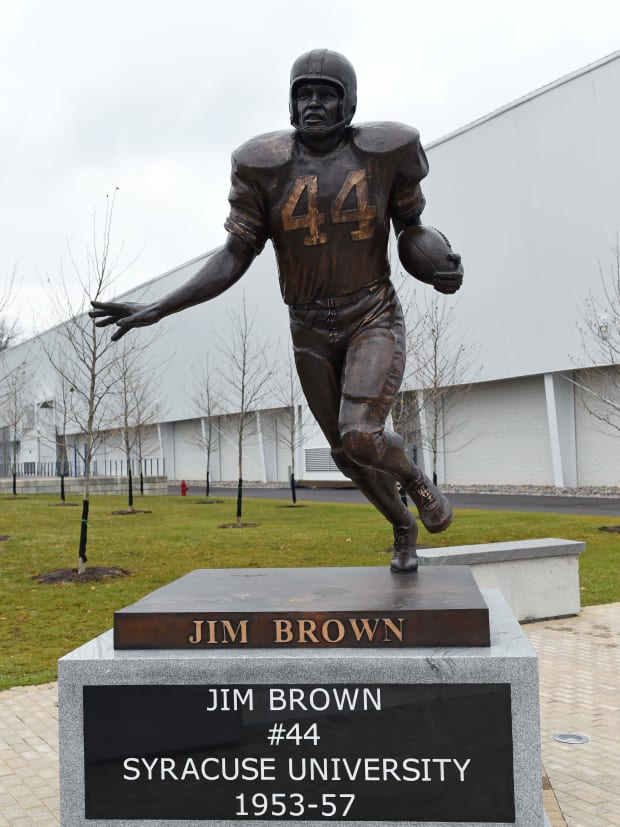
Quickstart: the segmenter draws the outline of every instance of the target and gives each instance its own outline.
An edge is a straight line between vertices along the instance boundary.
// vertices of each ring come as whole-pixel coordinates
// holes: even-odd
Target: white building
[[[599,291],[599,261],[606,267],[620,229],[620,51],[541,89],[427,146],[431,173],[423,184],[428,204],[423,221],[444,229],[463,258],[466,272],[464,288],[455,301],[455,327],[480,348],[480,364],[473,388],[446,414],[439,480],[450,484],[578,486],[616,485],[620,460],[620,437],[601,430],[580,403],[579,367],[585,367],[576,323],[587,291]],[[154,361],[164,365],[158,383],[166,418],[154,427],[150,459],[164,461],[169,479],[202,479],[205,467],[204,453],[195,445],[205,426],[191,400],[199,362],[208,352],[212,362],[219,360],[217,340],[225,339],[231,322],[228,314],[238,311],[244,294],[248,309],[256,311],[255,332],[274,358],[279,350],[279,373],[284,373],[288,350],[287,311],[280,298],[273,252],[267,248],[236,287],[214,301],[169,318],[153,349]],[[42,353],[41,339],[57,335],[53,330],[7,351],[5,363],[14,366],[26,359],[33,368],[31,387],[32,415],[23,421],[18,462],[36,464],[55,463],[54,426],[54,381]],[[245,442],[245,476],[248,480],[285,481],[291,464],[290,449],[276,437],[285,427],[284,404],[274,385],[254,417],[254,429]],[[306,480],[341,479],[330,460],[326,442],[314,425],[305,424],[302,444],[296,450],[296,476]],[[211,469],[212,480],[235,480],[237,475],[233,408],[217,418]],[[128,300],[149,300],[163,295],[187,280],[203,263],[203,256],[157,278],[124,296]],[[99,471],[124,457],[112,433],[108,435],[96,453]],[[393,277],[403,293],[413,289],[413,279],[396,272]],[[4,433],[4,455],[0,446],[0,475],[8,469],[7,447],[13,437]],[[429,468],[429,457],[420,441],[417,460]],[[79,435],[69,434],[67,444],[79,443]],[[453,434],[453,419],[461,424]]]

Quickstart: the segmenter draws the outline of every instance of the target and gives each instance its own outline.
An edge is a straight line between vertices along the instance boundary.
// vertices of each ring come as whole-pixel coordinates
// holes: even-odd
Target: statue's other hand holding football
[[[432,286],[440,293],[449,294],[455,293],[462,286],[463,276],[463,268],[460,255],[454,253],[448,240],[444,234],[432,227],[421,225],[412,225],[401,232],[398,238],[398,251],[400,260],[405,270],[417,279]]]
[[[436,271],[432,278],[432,283],[436,291],[445,294],[452,294],[458,291],[462,285],[464,272],[460,254],[452,253],[447,256],[454,263],[455,269],[448,271]]]

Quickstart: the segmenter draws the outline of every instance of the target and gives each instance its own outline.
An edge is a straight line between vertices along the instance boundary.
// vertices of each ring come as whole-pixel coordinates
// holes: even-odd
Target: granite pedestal
[[[543,827],[537,658],[499,591],[483,592],[489,611],[491,639],[490,647],[378,649],[333,648],[304,650],[296,649],[114,650],[111,630],[59,660],[59,692],[61,817],[64,827],[136,827],[147,824],[151,827],[234,827],[251,823],[280,824],[390,825],[394,827],[501,827]],[[403,817],[402,799],[394,819],[389,797],[384,800],[384,821],[366,808],[354,808],[345,816],[346,806],[332,792],[340,787],[318,782],[314,799],[306,792],[304,816],[295,793],[285,799],[290,811],[283,813],[279,783],[270,780],[270,766],[265,764],[262,789],[270,794],[270,817],[260,818],[250,781],[236,796],[238,816],[219,818],[149,816],[149,820],[128,816],[100,817],[97,812],[114,812],[114,783],[110,787],[107,801],[88,791],[87,773],[106,773],[107,739],[122,738],[122,729],[131,729],[133,714],[143,715],[154,696],[180,698],[190,718],[194,693],[207,687],[210,699],[222,688],[241,687],[236,696],[228,693],[224,702],[246,707],[229,720],[249,719],[262,744],[257,754],[268,753],[274,717],[262,719],[260,710],[249,711],[252,691],[256,698],[275,687],[319,687],[315,700],[321,705],[328,692],[343,686],[358,687],[371,706],[380,686],[398,715],[403,711],[397,700],[402,694],[415,696],[418,710],[433,710],[439,729],[446,714],[464,732],[469,724],[467,707],[460,707],[462,692],[471,706],[471,720],[492,752],[494,743],[511,744],[511,751],[496,747],[498,758],[511,767],[510,797],[514,815],[503,820],[463,819],[454,813],[443,820],[428,815],[433,802],[423,801]],[[447,773],[445,793],[437,796],[438,812],[445,813],[449,781],[458,794],[466,770],[465,754],[452,766],[448,731],[436,752],[410,753],[436,757],[409,759],[409,764],[367,759],[364,788],[377,797],[386,779],[408,795],[422,795],[433,787],[408,782],[426,780],[412,765],[437,775]],[[304,755],[319,754],[318,732],[326,738],[330,727],[347,723],[347,732],[358,730],[363,734],[365,712],[351,710],[321,718],[316,703],[279,716],[290,735],[293,720],[303,722],[296,737],[311,739],[302,745]],[[159,755],[168,756],[167,789],[177,790],[185,781],[170,771],[172,758],[158,746],[158,735],[167,722],[154,713],[149,720],[150,746],[143,740],[144,764],[133,751],[125,763],[125,784],[140,797],[137,775]],[[358,772],[360,761],[350,749],[348,762],[339,758],[338,773]],[[409,711],[402,727],[403,740],[415,741],[417,729]],[[475,703],[480,693],[494,699],[488,708],[488,726]],[[480,795],[491,799],[498,793],[492,772]],[[220,750],[228,737],[226,732],[212,734]],[[374,756],[384,755],[377,730]],[[429,727],[428,715],[419,715],[420,728]],[[102,709],[109,720],[109,734],[100,716]],[[299,760],[293,757],[295,773],[300,777]],[[196,784],[204,790],[208,783],[196,777]],[[187,782],[199,773],[194,764]],[[169,749],[177,734],[168,732]],[[88,796],[91,817],[84,808]]]

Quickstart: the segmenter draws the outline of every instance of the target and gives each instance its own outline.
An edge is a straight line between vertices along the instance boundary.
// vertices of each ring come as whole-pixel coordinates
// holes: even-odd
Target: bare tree
[[[293,357],[290,348],[287,353],[284,369],[278,370],[277,393],[278,400],[284,405],[283,417],[277,421],[284,426],[277,429],[277,441],[288,451],[290,460],[290,476],[289,480],[292,503],[296,505],[296,454],[299,447],[304,442],[304,429],[314,419],[309,412],[304,417],[304,411],[307,411],[303,394],[299,381]]]
[[[11,440],[11,428],[6,420],[11,418],[7,411],[2,409],[7,405],[11,407],[12,388],[10,380],[14,371],[19,371],[22,362],[16,363],[9,358],[7,351],[15,341],[17,334],[17,323],[8,316],[9,309],[15,297],[16,267],[0,289],[0,468],[8,470],[8,466],[13,466],[13,492],[16,493],[15,460],[15,439]],[[14,457],[12,461],[8,460],[10,456]]]
[[[257,343],[253,330],[256,314],[249,316],[244,294],[239,312],[229,312],[230,326],[226,338],[220,337],[219,348],[224,358],[224,363],[219,372],[221,380],[222,394],[229,411],[234,412],[238,465],[237,507],[236,514],[237,525],[241,525],[243,488],[243,452],[245,439],[257,426],[258,409],[269,392],[274,370],[268,359],[268,342]]]
[[[580,369],[579,378],[572,381],[581,391],[579,397],[582,405],[603,430],[620,430],[620,323],[620,247],[617,239],[611,250],[612,256],[606,271],[599,261],[600,291],[596,293],[591,290],[585,299],[579,314],[578,328],[581,336],[582,353],[576,361],[581,364],[586,363],[589,367]]]
[[[407,340],[407,370],[404,384],[416,390],[400,393],[392,410],[394,425],[408,443],[413,441],[413,433],[417,434],[423,445],[431,453],[433,483],[437,483],[438,458],[446,449],[446,437],[459,432],[466,423],[449,415],[470,389],[481,368],[478,362],[479,348],[457,334],[454,319],[455,303],[447,304],[444,297],[423,293],[422,299],[414,292],[412,300],[406,306],[408,331]],[[459,446],[459,449],[471,442],[471,438]]]
[[[210,367],[208,356],[192,365],[194,369],[194,382],[191,394],[191,399],[201,419],[201,433],[194,438],[194,444],[205,454],[205,501],[209,501],[210,489],[210,467],[216,429],[215,419],[221,411],[220,398],[220,393],[214,371]]]
[[[15,297],[16,275],[16,267],[0,290],[0,407],[7,401],[10,396],[9,380],[13,371],[19,368],[20,363],[16,363],[10,359],[7,352],[14,343],[18,335],[17,323],[9,317],[8,312]]]
[[[119,351],[111,341],[109,328],[98,328],[87,313],[91,301],[105,298],[113,283],[133,262],[120,268],[122,245],[115,251],[112,246],[112,226],[116,194],[107,197],[103,221],[99,223],[94,213],[92,237],[87,249],[83,265],[79,266],[70,248],[69,254],[78,285],[76,297],[62,271],[54,285],[48,279],[48,296],[59,323],[50,344],[44,343],[46,355],[61,380],[71,389],[69,401],[69,421],[84,443],[77,450],[83,466],[83,497],[77,573],[82,574],[86,571],[91,466],[97,445],[103,434],[112,424],[112,388],[117,378],[113,368],[118,359]]]
[[[28,414],[34,415],[34,402],[29,391],[32,375],[26,361],[22,361],[6,377],[4,387],[4,398],[2,408],[2,417],[9,430],[9,440],[11,451],[12,492],[15,497],[17,493],[16,481],[18,460],[20,445],[20,438],[26,425],[30,426],[35,423],[28,422]]]
[[[140,494],[144,495],[144,467],[147,453],[152,453],[154,445],[159,449],[159,438],[155,435],[157,422],[161,421],[166,411],[166,405],[154,392],[154,385],[143,385],[142,388],[138,387],[134,393],[134,405],[135,415],[133,432],[134,436],[133,449],[139,468],[139,484]]]
[[[54,398],[54,424],[55,434],[57,471],[60,478],[60,498],[62,503],[66,503],[65,484],[65,479],[69,471],[69,464],[67,452],[67,430],[70,408],[70,396],[72,388],[63,377],[59,376],[58,388]]]
[[[15,343],[18,336],[18,329],[17,322],[7,315],[15,296],[16,280],[16,266],[13,271],[0,291],[0,354]]]
[[[141,338],[138,345],[125,339],[118,346],[117,358],[111,366],[111,373],[114,381],[113,400],[113,418],[121,423],[117,431],[126,461],[128,482],[128,507],[130,512],[134,512],[133,479],[133,460],[137,458],[140,472],[140,490],[143,494],[143,482],[142,463],[145,447],[148,442],[148,430],[162,418],[164,406],[159,396],[157,377],[163,365],[155,365],[149,361],[148,352],[155,340],[161,336],[161,329],[154,334]]]
[[[38,406],[39,410],[43,409],[52,410],[53,419],[42,422],[38,416],[35,422],[36,436],[40,442],[54,449],[56,460],[56,472],[60,479],[60,498],[62,504],[66,504],[65,479],[69,472],[69,460],[67,452],[67,434],[70,412],[70,395],[73,389],[62,376],[55,374],[55,384],[46,390],[48,400]]]

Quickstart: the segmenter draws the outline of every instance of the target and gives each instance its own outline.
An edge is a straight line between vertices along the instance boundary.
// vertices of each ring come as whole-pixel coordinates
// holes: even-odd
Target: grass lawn
[[[254,499],[245,501],[243,521],[260,523],[257,527],[238,529],[218,527],[234,521],[235,501],[232,496],[217,504],[202,505],[199,498],[166,496],[138,498],[136,506],[153,512],[128,516],[111,514],[127,503],[123,497],[99,496],[90,501],[88,565],[127,568],[132,576],[97,582],[38,585],[33,575],[76,566],[81,509],[49,507],[57,501],[44,495],[13,499],[0,495],[0,535],[10,535],[10,539],[0,542],[0,688],[55,680],[57,658],[112,626],[113,611],[136,601],[147,593],[197,568],[341,566],[388,566],[391,529],[371,506],[311,503],[297,508],[283,508],[287,501]],[[443,535],[430,536],[421,528],[419,542],[427,546],[444,546],[553,536],[586,541],[587,551],[581,558],[582,605],[620,601],[620,535],[597,530],[610,518],[510,512],[463,511],[458,511],[453,526]]]

